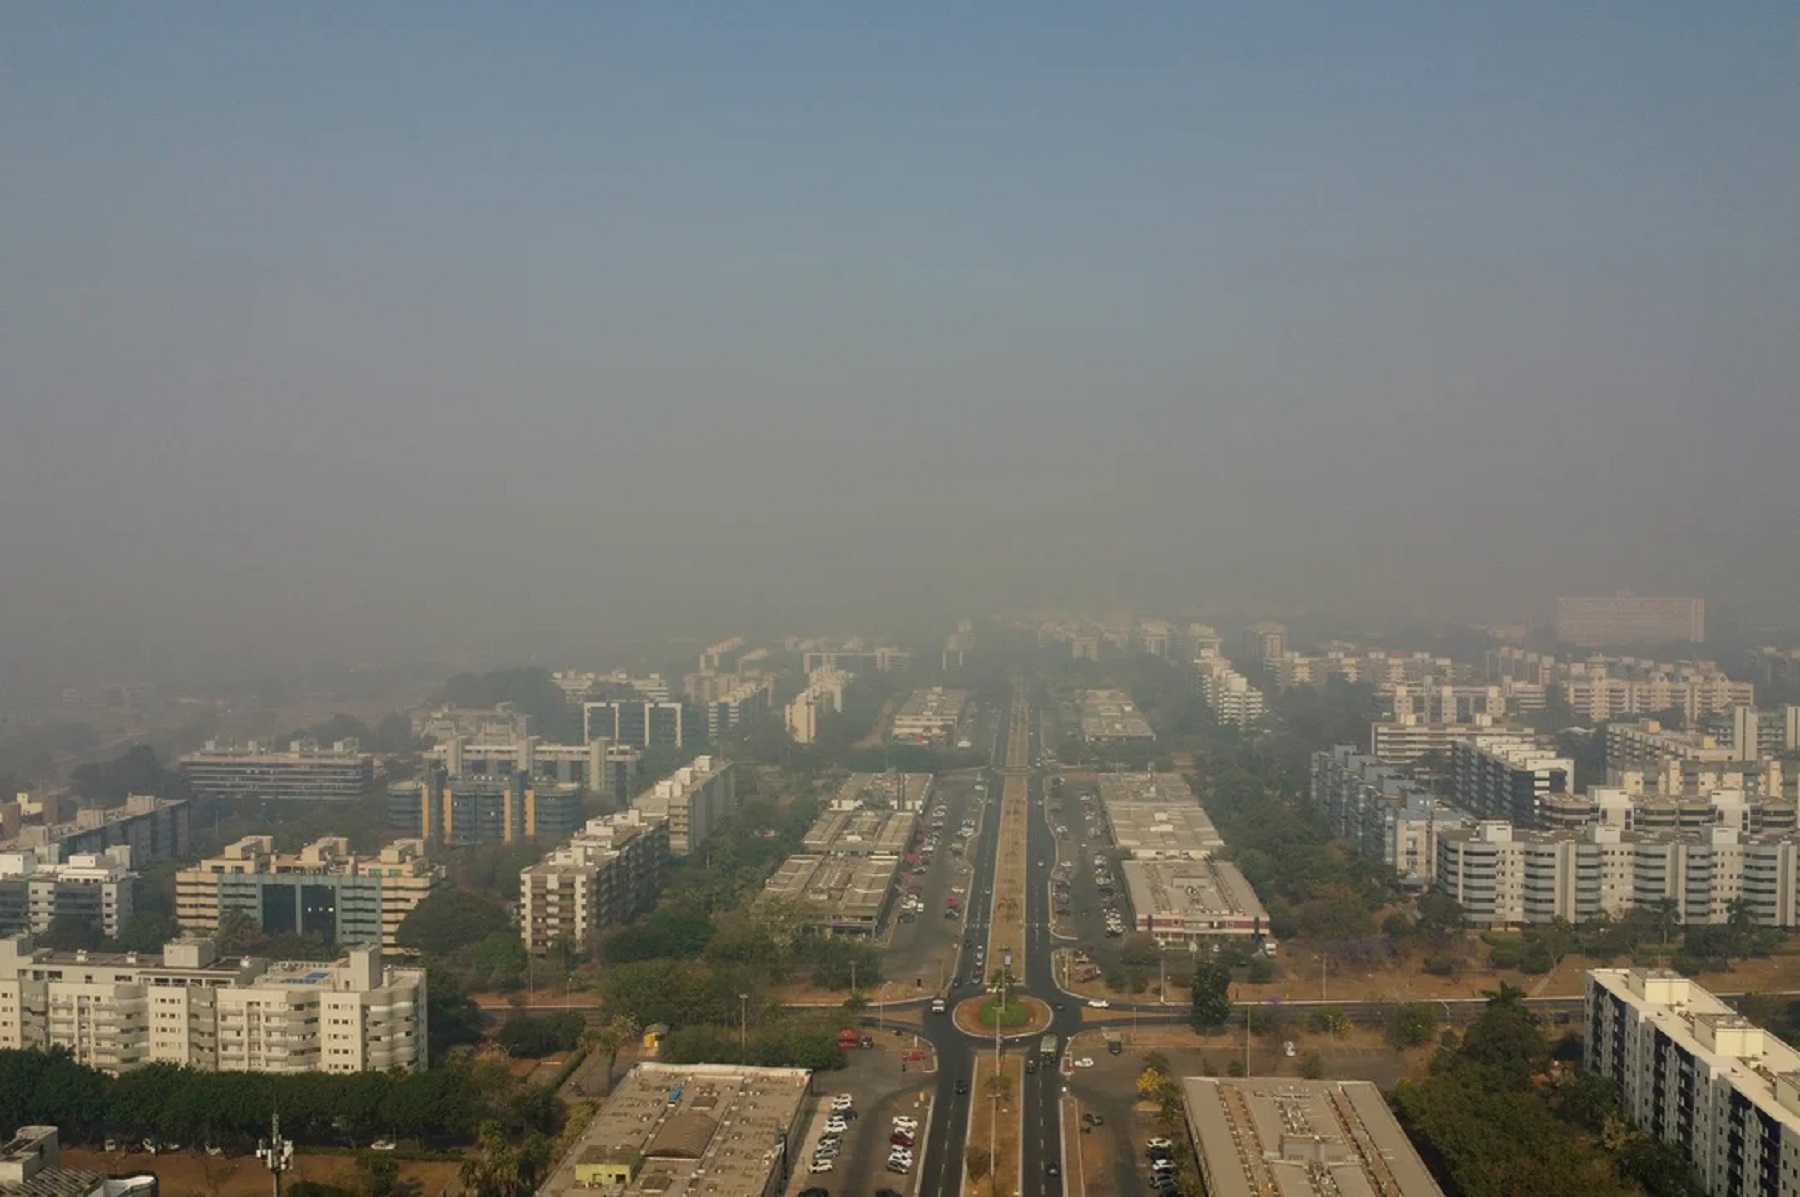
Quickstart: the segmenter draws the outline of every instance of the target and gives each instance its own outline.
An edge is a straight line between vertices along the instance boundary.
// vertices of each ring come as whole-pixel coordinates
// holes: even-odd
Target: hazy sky
[[[1697,591],[1768,618],[1800,622],[1800,4],[1538,3],[802,4],[67,4],[0,5],[0,659],[125,675],[178,662],[384,657],[494,644],[558,647],[637,633],[1044,604],[1340,606],[1488,618],[1542,614],[1559,590]]]

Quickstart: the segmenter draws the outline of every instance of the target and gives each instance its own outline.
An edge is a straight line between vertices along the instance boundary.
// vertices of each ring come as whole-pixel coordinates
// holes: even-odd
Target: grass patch
[[[1010,1029],[1024,1026],[1031,1020],[1031,1011],[1024,1002],[1016,998],[1009,1001],[1002,1007],[998,997],[992,997],[983,1002],[978,1011],[978,1020],[984,1027]]]

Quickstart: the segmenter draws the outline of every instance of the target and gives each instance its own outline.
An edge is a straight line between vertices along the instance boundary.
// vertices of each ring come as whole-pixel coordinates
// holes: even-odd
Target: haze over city
[[[251,8],[7,5],[0,18],[0,662],[35,675],[128,674],[506,649],[529,655],[711,626],[919,620],[1011,606],[1143,604],[1489,620],[1543,618],[1557,593],[1693,593],[1768,625],[1795,621],[1800,277],[1795,6],[1330,4],[870,7],[852,5]]]

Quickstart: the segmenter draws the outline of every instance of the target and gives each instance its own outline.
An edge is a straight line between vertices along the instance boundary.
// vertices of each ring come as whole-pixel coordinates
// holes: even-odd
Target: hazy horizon
[[[984,6],[973,20],[920,9],[537,6],[518,12],[449,5],[306,9],[11,5],[0,16],[0,443],[0,668],[130,675],[190,666],[447,656],[516,644],[520,656],[715,627],[896,624],[1023,606],[1299,609],[1496,621],[1546,617],[1558,592],[1693,593],[1767,623],[1800,625],[1799,493],[1787,480],[1800,443],[1800,152],[1791,133],[1800,8],[1641,4],[1607,15],[1549,3],[1487,9],[1309,2],[1208,14],[1195,5]]]

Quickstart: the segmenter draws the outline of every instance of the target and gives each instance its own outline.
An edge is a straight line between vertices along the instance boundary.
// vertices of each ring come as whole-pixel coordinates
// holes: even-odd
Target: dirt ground
[[[1565,956],[1552,972],[1535,977],[1512,970],[1470,966],[1456,978],[1435,976],[1422,972],[1419,955],[1410,953],[1386,966],[1353,969],[1328,959],[1322,971],[1318,953],[1299,940],[1284,944],[1279,966],[1282,976],[1266,984],[1233,983],[1233,1000],[1258,1002],[1270,1000],[1389,1001],[1475,999],[1504,982],[1520,988],[1533,997],[1581,997],[1584,971],[1598,967],[1625,966],[1629,961],[1596,960],[1576,955]],[[1729,971],[1701,973],[1699,983],[1715,993],[1800,991],[1800,954],[1779,954],[1768,958],[1736,961]],[[1188,1001],[1183,970],[1172,965],[1167,972],[1170,1004],[1182,1004]],[[1070,991],[1085,997],[1121,997],[1098,979],[1068,984]],[[1152,974],[1150,991],[1131,1000],[1155,1000],[1156,977]]]
[[[163,1197],[262,1197],[270,1191],[270,1173],[253,1156],[215,1157],[184,1153],[152,1157],[145,1154],[114,1154],[69,1148],[61,1154],[64,1165],[75,1168],[86,1168],[105,1173],[122,1173],[141,1170],[156,1174]],[[328,1183],[361,1190],[352,1155],[297,1153],[291,1169],[284,1176],[284,1183],[302,1180]],[[454,1162],[427,1162],[400,1160],[401,1182],[415,1184],[418,1197],[439,1197],[457,1187],[458,1164]]]
[[[996,1158],[991,1176],[973,1187],[970,1197],[996,1197],[1015,1193],[1019,1186],[1020,1162],[1020,1108],[1018,1099],[1022,1077],[1022,1057],[1015,1053],[1001,1056],[1001,1072],[1008,1080],[1007,1096],[1001,1099],[998,1108],[999,1117],[994,1138],[996,1145]],[[990,1125],[995,1107],[987,1087],[989,1078],[995,1074],[995,1064],[991,1053],[977,1056],[971,1093],[971,1116],[967,1141],[969,1145],[985,1148],[990,1140]]]
[[[997,969],[1006,958],[1006,952],[1012,952],[1012,974],[1026,976],[1024,921],[1028,847],[1028,778],[1010,771],[1029,764],[1029,724],[1023,719],[1016,719],[1006,758],[1009,771],[1002,784],[998,850],[992,895],[987,960]]]
[[[1063,1099],[1063,1140],[1065,1147],[1065,1192],[1072,1197],[1117,1193],[1117,1189],[1111,1180],[1118,1163],[1115,1158],[1118,1145],[1113,1134],[1084,1133],[1081,1120],[1082,1104],[1075,1095]]]

